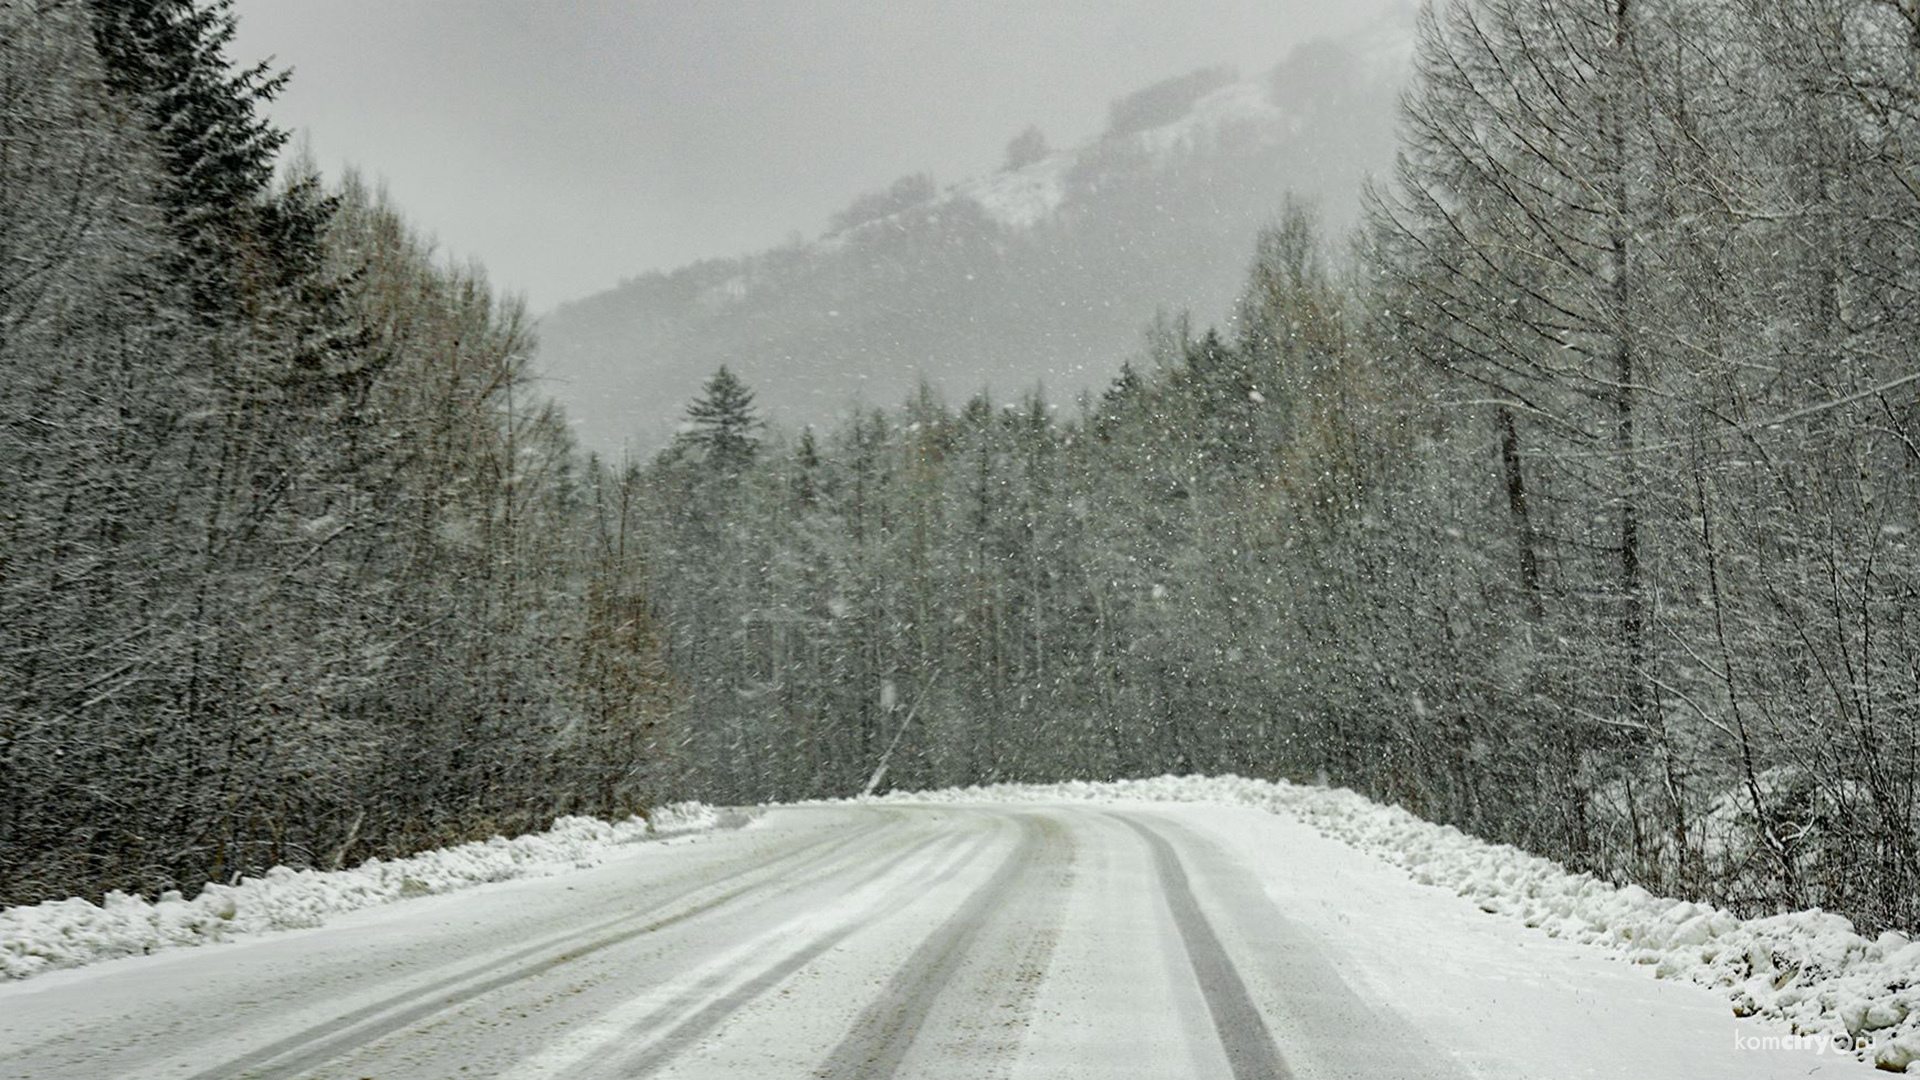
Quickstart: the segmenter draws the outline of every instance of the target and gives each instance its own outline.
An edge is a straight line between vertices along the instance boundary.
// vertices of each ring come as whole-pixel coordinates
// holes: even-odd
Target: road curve
[[[1363,980],[1350,979],[1324,933],[1291,922],[1240,850],[1169,808],[888,805],[781,809],[750,829],[630,850],[593,869],[401,903],[340,918],[323,928],[121,961],[0,987],[0,1076],[41,1080],[412,1080],[416,1078],[933,1078],[1376,1078],[1493,1075],[1436,1046]]]

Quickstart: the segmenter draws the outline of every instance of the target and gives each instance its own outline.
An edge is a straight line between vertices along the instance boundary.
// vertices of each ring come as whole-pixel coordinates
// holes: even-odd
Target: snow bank
[[[1843,1044],[1884,1069],[1920,1075],[1920,944],[1895,931],[1864,939],[1845,918],[1815,910],[1744,920],[1716,907],[1659,897],[1636,885],[1617,886],[1509,846],[1493,844],[1343,789],[1335,790],[1227,776],[1004,786],[884,795],[880,801],[939,802],[1015,801],[1192,802],[1250,807],[1294,817],[1328,836],[1402,867],[1421,883],[1445,888],[1471,900],[1487,913],[1517,919],[1548,934],[1611,949],[1662,978],[1682,978],[1723,990],[1731,999],[1735,1015],[1781,1019],[1797,1033]]]
[[[332,872],[278,867],[234,885],[207,884],[192,901],[171,890],[154,902],[114,891],[99,906],[80,897],[0,910],[0,978],[22,978],[44,971],[171,947],[204,944],[255,931],[316,926],[332,915],[412,897],[447,892],[483,883],[538,876],[594,865],[614,847],[660,837],[745,825],[750,818],[745,812],[689,802],[656,808],[649,819],[636,816],[617,823],[586,817],[561,817],[545,832],[469,843],[389,861],[374,859],[354,868]]]

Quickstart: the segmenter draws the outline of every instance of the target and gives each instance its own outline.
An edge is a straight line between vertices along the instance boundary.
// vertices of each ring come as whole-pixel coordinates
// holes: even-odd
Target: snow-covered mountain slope
[[[1354,220],[1363,179],[1391,165],[1395,102],[1409,48],[1411,16],[1399,16],[1364,35],[1301,46],[1273,70],[1244,78],[1210,69],[1152,86],[1115,102],[1108,131],[1083,144],[1012,162],[994,173],[941,187],[916,176],[853,202],[823,238],[743,258],[714,260],[630,280],[612,290],[559,308],[541,323],[542,361],[589,448],[609,452],[629,441],[644,452],[661,441],[703,378],[724,362],[744,376],[776,416],[793,423],[826,421],[855,398],[886,405],[906,398],[924,376],[952,400],[988,386],[1003,399],[1042,385],[1056,401],[1099,386],[1138,348],[1140,328],[1160,309],[1188,309],[1209,322],[1226,316],[1240,287],[1257,228],[1273,219],[1290,192],[1315,201],[1335,231]]]

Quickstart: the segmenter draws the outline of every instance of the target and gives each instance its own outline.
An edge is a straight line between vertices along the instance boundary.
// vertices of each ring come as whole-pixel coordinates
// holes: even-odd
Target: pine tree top
[[[687,427],[681,437],[682,441],[701,448],[710,459],[740,465],[751,459],[758,450],[760,440],[754,433],[764,425],[754,406],[755,393],[723,364],[704,384],[701,393],[686,409]]]

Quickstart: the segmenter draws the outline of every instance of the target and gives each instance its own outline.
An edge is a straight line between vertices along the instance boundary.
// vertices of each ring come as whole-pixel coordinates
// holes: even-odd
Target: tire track
[[[1355,987],[1344,968],[1328,956],[1322,942],[1295,924],[1279,907],[1247,863],[1180,818],[1153,815],[1149,826],[1172,843],[1188,866],[1203,881],[1219,915],[1214,923],[1241,961],[1239,966],[1249,980],[1285,1004],[1284,1011],[1269,1013],[1266,1022],[1284,1061],[1296,1055],[1295,1069],[1312,1075],[1363,1076],[1378,1080],[1441,1080],[1465,1075],[1447,1062],[1452,1055],[1390,1006]],[[1355,1016],[1366,1016],[1367,1038],[1355,1039]]]
[[[893,1076],[911,1049],[936,1001],[956,976],[971,947],[994,920],[996,907],[1009,904],[1010,889],[1023,885],[1037,864],[1068,843],[1059,824],[1048,819],[1023,814],[1017,819],[1022,830],[1019,844],[989,880],[979,887],[915,950],[813,1075],[832,1080],[871,1080]]]
[[[881,910],[877,918],[854,920],[823,933],[803,947],[793,950],[724,996],[713,999],[666,1032],[654,1045],[637,1055],[628,1057],[606,1075],[633,1078],[648,1076],[685,1052],[742,1008],[841,943],[899,913],[904,906],[892,903],[909,892],[931,890],[953,879],[979,858],[984,844],[949,863],[930,878],[902,882],[870,906]],[[707,998],[717,987],[708,984],[691,990],[675,1003],[683,1010]],[[852,892],[885,876],[893,868],[885,867],[861,882]],[[628,1034],[641,1037],[660,1025],[647,1025]],[[583,1075],[601,1075],[590,1068]]]
[[[486,994],[661,929],[692,919],[773,884],[777,892],[788,891],[818,876],[818,868],[830,864],[886,825],[882,822],[846,836],[828,836],[793,851],[684,890],[642,912],[620,915],[478,964],[440,980],[367,1005],[190,1076],[183,1080],[291,1080],[373,1041]],[[680,910],[669,910],[698,894],[731,885],[718,894],[698,900]],[[504,974],[481,977],[505,965],[522,965]],[[606,930],[638,920],[647,920],[607,935]],[[789,880],[795,875],[811,875],[796,882]],[[550,953],[530,964],[521,962]]]
[[[1177,852],[1164,836],[1132,818],[1113,815],[1141,837],[1151,850],[1164,896],[1212,1018],[1215,1031],[1236,1080],[1288,1080],[1292,1076],[1279,1053],[1269,1029],[1215,931],[1201,909]]]
[[[1047,849],[1011,901],[993,914],[993,927],[970,953],[962,971],[935,1008],[934,1028],[922,1036],[914,1056],[922,1073],[940,1077],[960,1072],[975,1080],[994,1080],[1010,1076],[1031,1032],[1031,1020],[1063,933],[1068,900],[1076,881],[1079,845],[1059,818],[1041,815],[1039,823]]]

